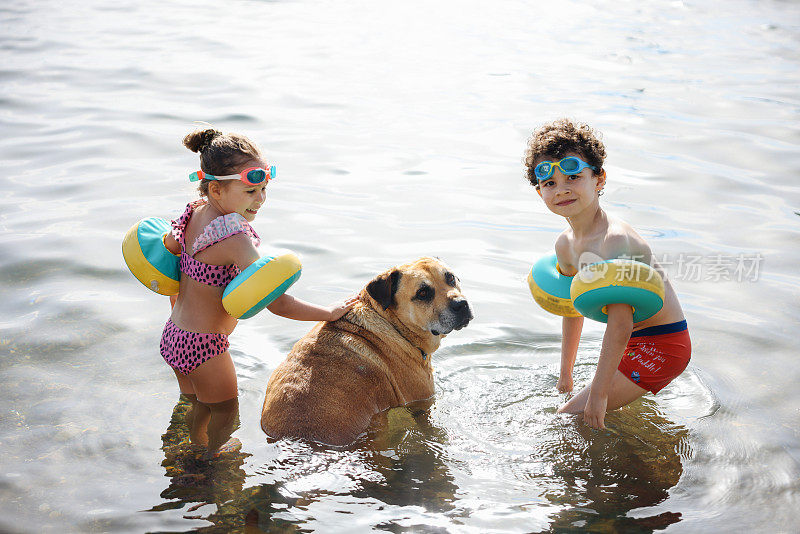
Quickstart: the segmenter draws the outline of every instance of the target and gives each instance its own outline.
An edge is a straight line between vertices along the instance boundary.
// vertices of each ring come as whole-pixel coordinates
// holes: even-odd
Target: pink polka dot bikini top
[[[246,233],[257,247],[260,243],[260,238],[244,217],[237,213],[231,213],[217,217],[208,224],[194,242],[191,254],[187,253],[185,238],[186,225],[197,207],[207,204],[205,200],[201,199],[188,204],[184,213],[177,219],[172,221],[172,235],[181,246],[180,265],[180,270],[192,279],[204,284],[221,287],[227,286],[230,281],[242,271],[235,265],[212,265],[201,262],[193,258],[196,254],[214,244],[239,233]]]

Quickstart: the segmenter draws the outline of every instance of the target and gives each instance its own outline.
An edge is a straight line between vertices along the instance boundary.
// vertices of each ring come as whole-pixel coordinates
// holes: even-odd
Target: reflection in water
[[[666,512],[652,517],[630,518],[625,515],[631,510],[655,505],[667,499],[669,489],[676,485],[682,473],[681,459],[689,453],[688,430],[669,421],[658,411],[656,403],[649,399],[642,399],[638,402],[609,414],[607,422],[608,431],[595,431],[581,422],[579,416],[569,416],[574,423],[563,430],[563,440],[551,444],[549,450],[540,450],[552,463],[551,488],[544,494],[553,504],[566,505],[566,509],[554,516],[551,531],[580,528],[595,531],[646,531],[665,527],[680,520],[682,514]]]
[[[243,466],[248,454],[228,453],[209,461],[202,458],[203,449],[191,446],[184,417],[191,405],[182,397],[174,408],[167,430],[162,437],[166,475],[171,481],[161,495],[166,501],[148,510],[154,512],[185,508],[184,518],[206,520],[212,525],[191,530],[203,532],[295,532],[304,530],[304,526],[347,529],[350,524],[347,516],[328,518],[318,508],[320,503],[338,513],[362,513],[371,509],[376,512],[370,524],[380,525],[382,515],[386,517],[385,526],[393,524],[392,516],[381,514],[386,505],[399,507],[416,506],[425,510],[418,525],[426,525],[436,520],[427,514],[452,510],[456,488],[443,459],[445,433],[430,423],[428,409],[431,401],[424,401],[377,415],[366,435],[350,447],[339,449],[293,440],[272,441],[269,445],[275,453],[274,459],[256,471],[274,481],[245,489],[246,474]],[[209,504],[217,507],[211,514],[206,510]]]
[[[370,497],[389,504],[401,506],[417,505],[431,512],[446,512],[453,509],[457,489],[446,463],[447,436],[444,431],[432,423],[429,410],[434,401],[432,399],[385,411],[375,416],[367,434],[357,445],[373,452],[371,457],[373,469],[382,476],[379,482],[374,479],[365,482],[356,495]]]
[[[565,400],[554,391],[558,373],[556,366],[532,365],[529,351],[486,351],[486,347],[463,346],[451,351],[461,363],[439,377],[440,392],[434,412],[440,425],[447,425],[450,437],[448,453],[451,468],[464,496],[456,505],[467,516],[474,515],[477,501],[490,502],[492,520],[499,522],[515,521],[509,530],[542,532],[582,529],[655,529],[680,521],[680,515],[645,510],[664,502],[684,471],[682,464],[691,454],[688,429],[664,416],[659,407],[660,401],[647,397],[606,415],[607,430],[595,431],[583,423],[581,416],[557,415],[554,410]],[[594,365],[579,365],[576,369],[576,383],[588,383],[594,371]],[[471,496],[481,485],[492,495]],[[473,365],[462,366],[468,358]]]
[[[433,525],[439,523],[444,527],[449,521],[433,515],[453,510],[457,488],[449,471],[444,457],[445,433],[430,422],[428,408],[431,401],[422,401],[405,407],[391,409],[376,416],[366,434],[350,447],[339,449],[293,440],[279,440],[271,443],[278,453],[274,459],[261,467],[260,473],[275,481],[248,489],[250,529],[254,533],[256,524],[261,531],[291,531],[292,525],[302,528],[341,531],[380,529],[394,531],[418,528],[435,531]]]
[[[184,418],[192,405],[182,395],[173,410],[167,430],[162,436],[164,459],[162,464],[170,481],[169,486],[159,495],[167,501],[148,510],[155,512],[173,509],[179,509],[189,505],[184,516],[187,519],[202,519],[211,522],[213,526],[198,530],[206,532],[228,532],[234,527],[243,525],[244,515],[240,510],[241,494],[246,476],[243,466],[245,459],[250,455],[237,451],[226,452],[213,459],[204,458],[205,448],[192,445],[189,438],[189,430]],[[216,505],[216,511],[206,516],[204,507],[208,505]]]
[[[515,424],[481,428],[483,413],[459,405],[459,413],[470,421],[471,430],[489,443],[502,437],[507,448],[525,452],[517,456],[482,458],[473,447],[473,437],[466,441],[445,432],[432,399],[378,414],[366,434],[349,448],[333,448],[296,440],[269,441],[270,459],[254,469],[258,484],[246,488],[245,460],[249,455],[235,452],[207,462],[190,446],[183,416],[189,405],[182,399],[176,406],[164,439],[164,463],[171,484],[160,494],[167,501],[150,509],[155,512],[186,507],[184,518],[207,520],[211,525],[192,530],[204,532],[292,532],[317,530],[342,531],[362,529],[452,531],[471,525],[482,512],[471,494],[500,513],[509,513],[530,532],[560,532],[577,530],[643,532],[658,530],[681,520],[681,513],[666,512],[648,515],[644,509],[627,518],[628,511],[654,506],[664,501],[682,475],[682,461],[689,457],[688,431],[660,414],[655,401],[646,398],[609,414],[606,431],[593,431],[576,416],[557,416],[545,408],[527,417],[541,422],[534,432],[514,432]],[[510,481],[506,489],[471,484],[461,488],[455,480],[481,470],[481,464],[496,467],[495,479]],[[502,408],[518,410],[518,404],[496,397],[495,422],[509,415]],[[546,516],[536,515],[525,505],[503,505],[519,498],[547,510]],[[210,514],[206,506],[216,506]]]

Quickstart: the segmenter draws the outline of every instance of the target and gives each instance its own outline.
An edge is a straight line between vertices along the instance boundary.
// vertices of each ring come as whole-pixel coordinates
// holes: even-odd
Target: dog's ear
[[[392,271],[381,274],[370,282],[366,288],[369,295],[385,310],[394,302],[394,296],[396,292],[401,273],[400,271],[393,269]]]

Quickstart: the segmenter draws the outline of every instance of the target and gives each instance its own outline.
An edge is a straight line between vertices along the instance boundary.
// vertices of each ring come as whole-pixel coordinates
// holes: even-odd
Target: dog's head
[[[410,263],[398,266],[379,275],[367,285],[366,291],[384,310],[391,309],[395,316],[407,327],[424,337],[432,336],[438,339],[454,330],[458,330],[466,326],[473,317],[470,305],[461,292],[459,280],[443,262],[435,258],[425,257]]]

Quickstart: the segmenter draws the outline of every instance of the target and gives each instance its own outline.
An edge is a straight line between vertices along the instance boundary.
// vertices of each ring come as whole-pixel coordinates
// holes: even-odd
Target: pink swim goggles
[[[208,180],[233,180],[238,179],[248,185],[257,185],[261,183],[275,178],[276,174],[276,166],[270,166],[268,170],[260,167],[252,167],[244,170],[236,174],[219,176],[208,174],[201,170],[191,173],[189,178],[191,182],[198,181],[205,179]]]

